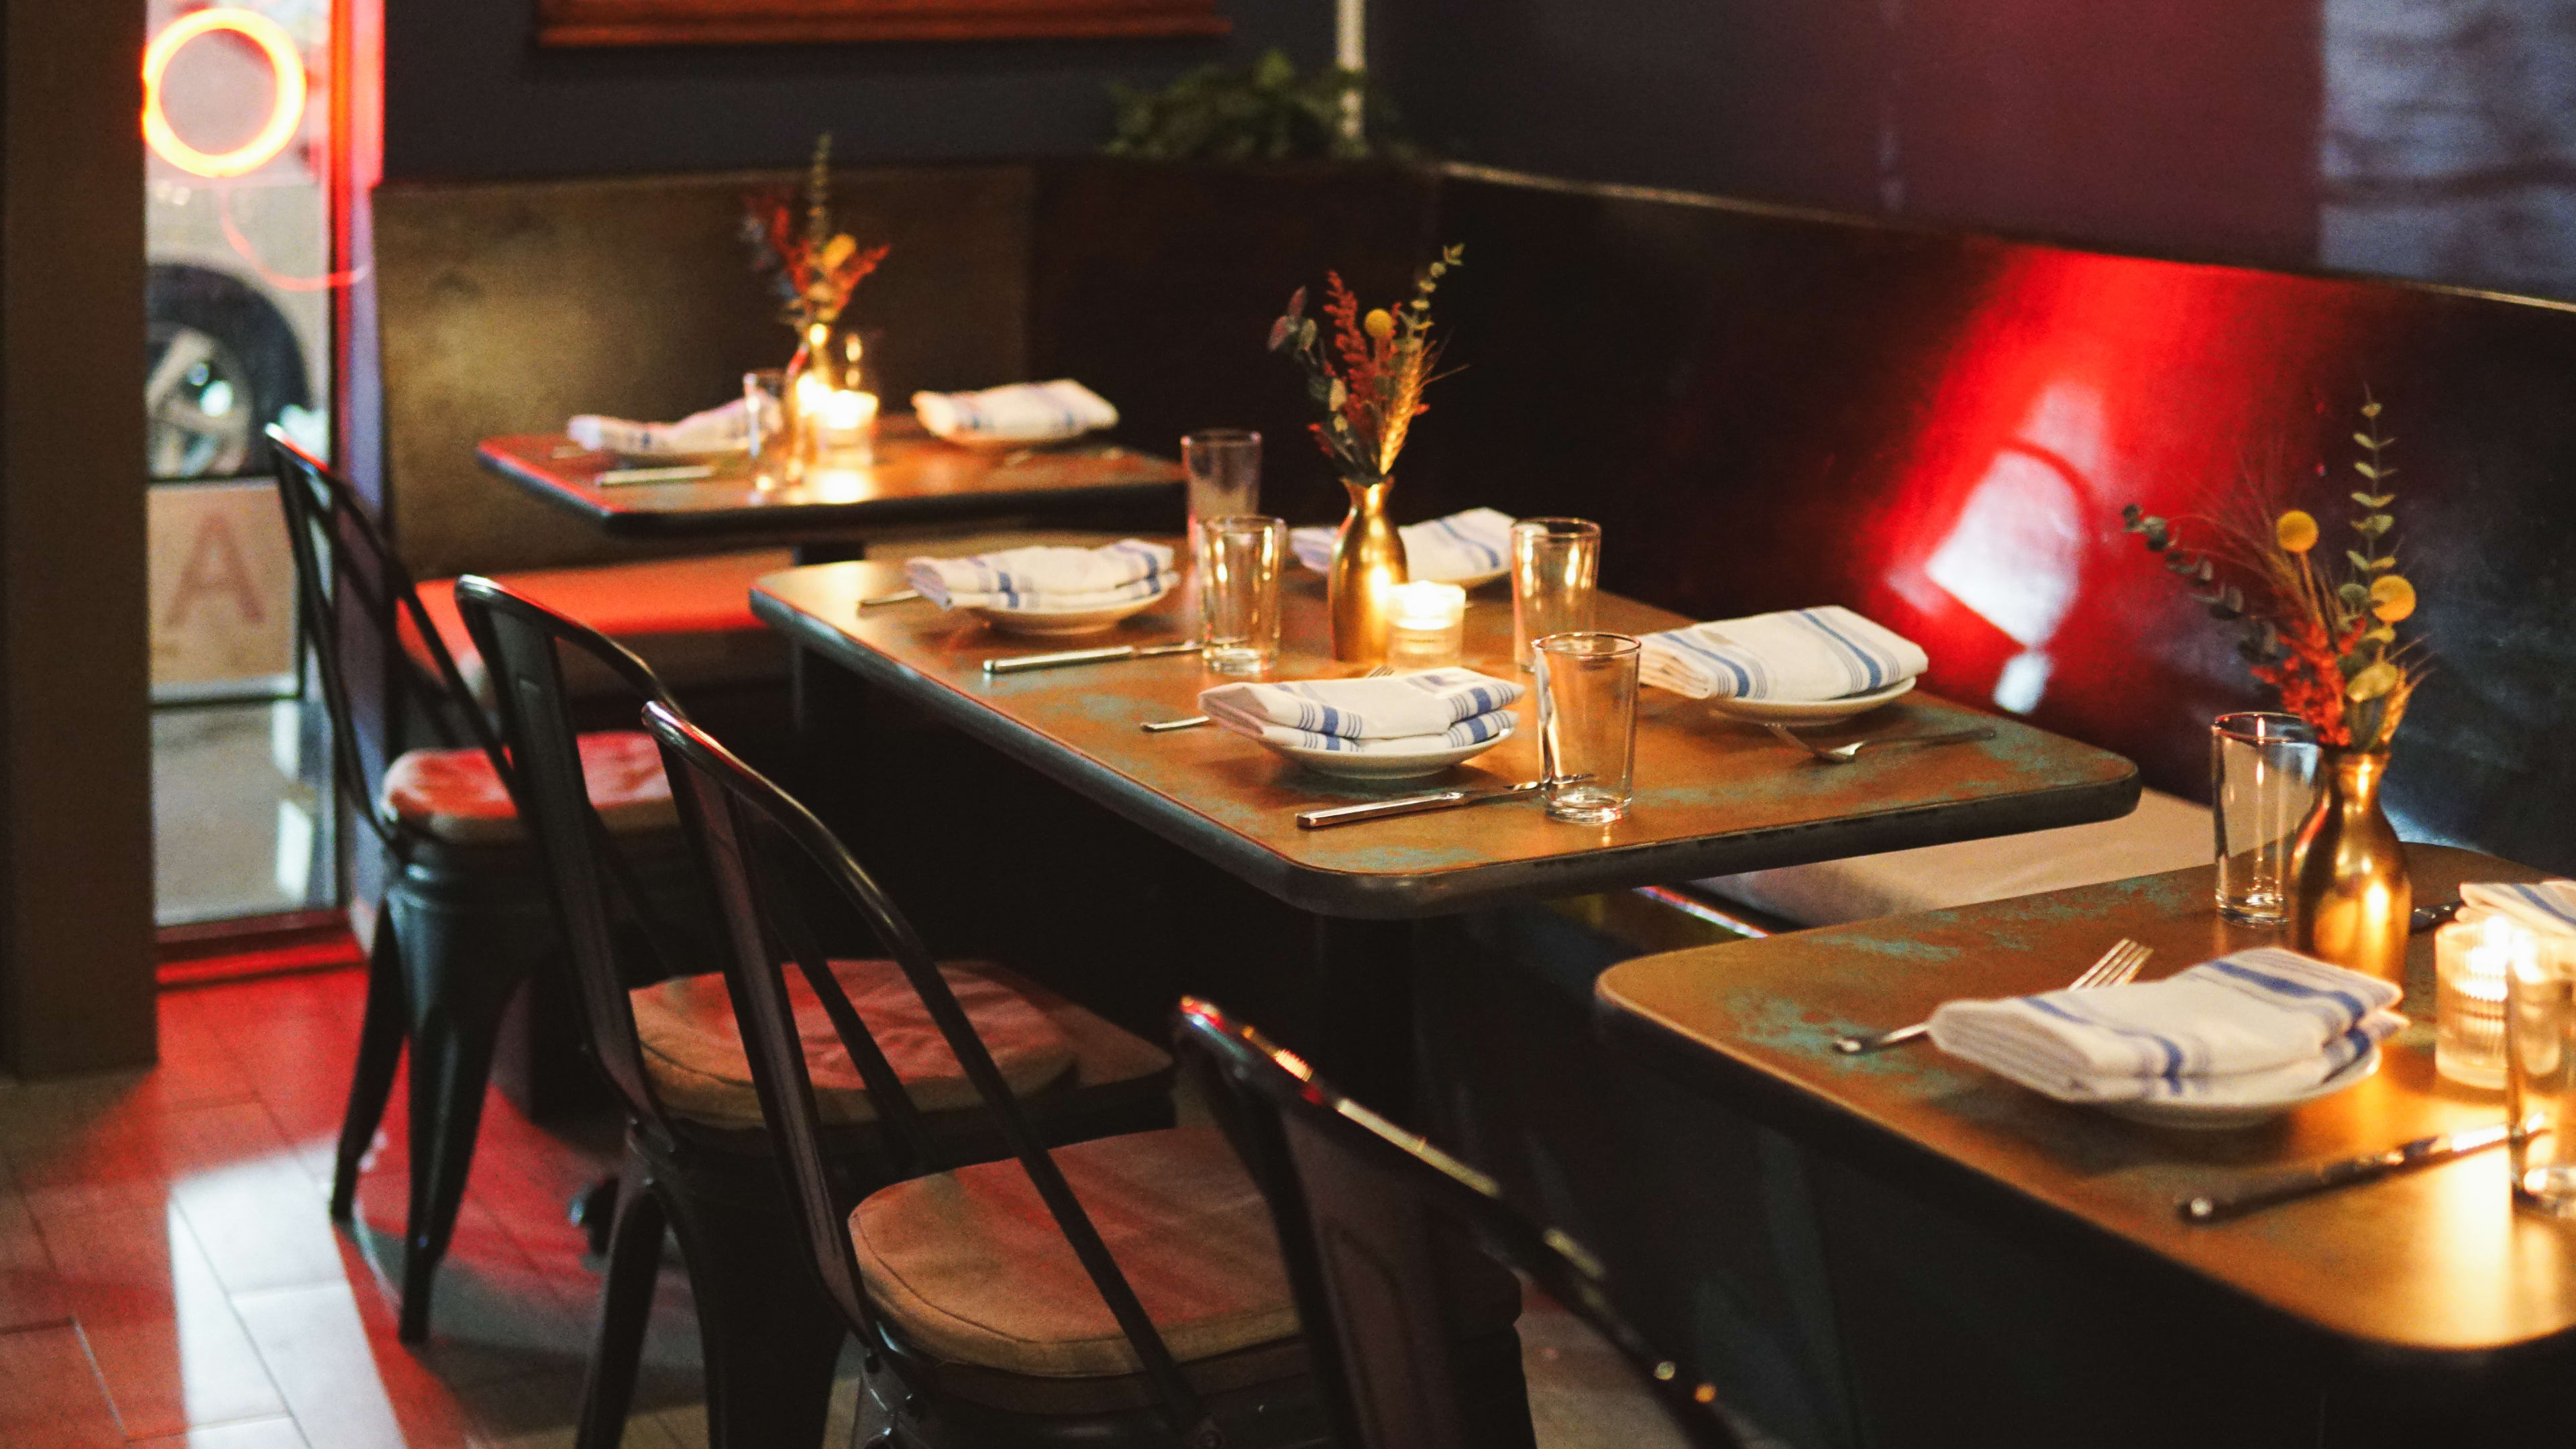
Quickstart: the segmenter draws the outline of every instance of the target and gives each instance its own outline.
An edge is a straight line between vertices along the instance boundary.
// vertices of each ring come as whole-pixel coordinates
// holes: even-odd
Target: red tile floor
[[[431,1341],[414,1349],[396,1342],[391,1288],[406,1194],[400,1089],[361,1189],[357,1233],[335,1232],[325,1210],[331,1160],[362,1005],[363,976],[347,970],[167,991],[161,997],[161,1062],[154,1070],[0,1086],[0,1449],[459,1449],[570,1447],[598,1282],[564,1205],[613,1163],[614,1129],[540,1130],[492,1094],[454,1246],[440,1273]],[[1521,1320],[1541,1449],[1676,1444],[1646,1398],[1568,1316],[1538,1300]],[[694,1321],[683,1274],[665,1271],[625,1444],[635,1449],[706,1445]],[[856,1383],[844,1377],[826,1445],[848,1444]]]

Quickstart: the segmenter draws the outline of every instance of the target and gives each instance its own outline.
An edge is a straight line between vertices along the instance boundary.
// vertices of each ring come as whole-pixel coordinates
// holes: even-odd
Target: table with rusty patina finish
[[[881,419],[873,464],[817,469],[799,485],[760,488],[746,460],[738,455],[713,460],[714,475],[692,481],[601,485],[601,473],[640,465],[613,453],[587,449],[560,435],[516,435],[486,439],[477,448],[478,464],[548,504],[571,511],[614,537],[804,540],[865,530],[1022,515],[1044,510],[1060,520],[1076,510],[1170,503],[1177,519],[1184,474],[1170,461],[1116,448],[1077,445],[1009,451],[966,448],[931,437],[907,414]]]
[[[1188,654],[988,678],[985,659],[1079,645],[1170,641],[1191,632],[1196,606],[1187,586],[1115,629],[1077,641],[1031,641],[1000,634],[970,614],[916,602],[859,611],[858,599],[901,587],[899,569],[876,562],[817,565],[767,577],[754,588],[753,610],[797,644],[1318,920],[1316,1000],[1334,1003],[1320,1034],[1305,1040],[1358,1096],[1393,1103],[1409,1093],[1410,977],[1401,923],[1511,901],[1571,895],[2113,818],[2133,808],[2140,785],[2130,761],[2009,719],[1991,718],[1918,693],[1818,739],[1833,742],[1868,733],[1925,732],[1976,720],[1994,724],[1991,742],[1865,756],[1854,766],[1823,765],[1755,728],[1721,719],[1700,703],[1648,689],[1640,702],[1636,804],[1627,819],[1603,828],[1551,822],[1531,800],[1306,832],[1293,823],[1297,810],[1422,790],[1425,781],[1365,782],[1313,774],[1221,728],[1146,735],[1141,722],[1195,714],[1198,691],[1218,680]],[[1302,570],[1286,585],[1284,649],[1274,678],[1353,674],[1330,659],[1322,583]],[[1522,780],[1539,773],[1532,700],[1522,700],[1516,735],[1438,780],[1470,787]],[[1509,597],[1491,586],[1478,592],[1467,616],[1467,663],[1511,678]],[[1604,596],[1601,627],[1643,633],[1683,622],[1644,603]]]
[[[2300,1441],[2343,1443],[2358,1419],[2468,1430],[2544,1379],[2576,1385],[2576,1226],[2512,1210],[2501,1150],[2205,1226],[2182,1222],[2176,1202],[2290,1168],[2501,1120],[2501,1097],[2438,1079],[2432,1059],[2432,935],[2414,938],[2407,1010],[2415,1025],[2386,1045],[2383,1069],[2359,1085],[2257,1128],[2193,1133],[2145,1126],[2047,1099],[1924,1045],[1853,1059],[1831,1050],[1836,1033],[1918,1021],[1944,999],[2011,995],[2056,987],[2124,935],[2156,948],[2145,980],[2281,934],[2223,922],[2211,909],[2212,869],[2203,867],[2097,886],[1633,959],[1605,971],[1595,986],[1604,1031],[1614,1046],[1918,1204],[1955,1251],[1959,1219],[2076,1280],[2119,1280],[2117,1315],[2195,1324],[2209,1352],[2241,1358],[2284,1385],[2283,1423],[2318,1426]],[[1955,1293],[1906,1339],[1904,1368],[1855,1362],[1864,1398],[1942,1382],[1961,1395],[1998,1382],[1984,1363],[1975,1293]],[[2418,901],[2453,901],[2462,880],[2536,880],[2545,873],[2467,850],[2409,846]],[[1870,1212],[1877,1231],[1903,1236],[1907,1217],[1879,1202]],[[2105,1387],[2087,1412],[2117,1418],[2117,1390]],[[1844,1301],[1857,1313],[1872,1299],[1856,1275]],[[2115,1337],[2084,1346],[2093,1358],[2121,1359]],[[2215,1390],[2209,1365],[2173,1371]],[[1889,1415],[1935,1412],[1930,1401]]]

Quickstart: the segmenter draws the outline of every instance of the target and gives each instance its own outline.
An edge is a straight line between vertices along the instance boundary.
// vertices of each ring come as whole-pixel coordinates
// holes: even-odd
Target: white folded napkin
[[[1112,405],[1073,379],[1061,379],[1049,382],[1017,384],[975,392],[953,393],[916,392],[911,399],[917,418],[929,432],[948,440],[1035,443],[1065,439],[1116,425],[1119,415]]]
[[[910,585],[943,608],[966,607],[1043,610],[1105,608],[1122,602],[1159,596],[1175,582],[1171,547],[1133,538],[1098,548],[1035,546],[957,558],[915,557],[905,563]]]
[[[1921,647],[1845,608],[1831,605],[1692,625],[1643,636],[1640,671],[1643,682],[1694,698],[1716,697],[1755,700],[1822,701],[1875,692],[1916,677],[1929,666]]]
[[[717,407],[696,413],[674,423],[645,423],[598,415],[576,415],[567,421],[566,434],[583,447],[635,457],[689,456],[744,450],[747,439],[744,399],[737,398]]]
[[[1478,508],[1398,529],[1407,552],[1408,576],[1415,581],[1453,582],[1490,576],[1509,567],[1511,528],[1515,519],[1492,508]],[[1291,529],[1290,549],[1308,569],[1327,573],[1337,528],[1327,526]]]
[[[2392,1010],[2403,993],[2390,983],[2282,949],[2258,947],[2194,966],[2165,981],[1993,1000],[1946,1002],[1930,1016],[1930,1037],[1942,1050],[2059,1100],[2073,1102],[2168,1100],[2251,1104],[2293,1095],[2327,1079],[2407,1023]]]
[[[1202,691],[1198,707],[1219,726],[1250,737],[1304,748],[1357,753],[1397,753],[1439,751],[1498,740],[1512,733],[1517,719],[1508,708],[1526,692],[1520,685],[1457,667],[1380,678],[1225,684]]]
[[[2560,879],[2534,884],[2502,883],[2471,883],[2461,885],[2462,900],[2468,907],[2502,914],[2542,936],[2576,939],[2576,881]]]

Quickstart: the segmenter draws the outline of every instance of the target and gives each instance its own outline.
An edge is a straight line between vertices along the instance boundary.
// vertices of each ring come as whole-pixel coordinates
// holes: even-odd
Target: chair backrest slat
[[[875,1324],[846,1227],[848,1205],[835,1201],[820,1149],[811,1087],[779,964],[782,937],[803,967],[811,942],[793,886],[793,866],[801,865],[863,919],[899,966],[1163,1398],[1184,1443],[1213,1431],[1212,1421],[991,1057],[921,939],[895,904],[812,813],[677,714],[658,705],[646,709],[647,726],[660,742],[684,821],[724,916],[732,951],[726,967],[760,1100],[826,1286],[856,1324]],[[834,1023],[854,1057],[873,1044],[862,1021],[834,1014]],[[879,1103],[881,1110],[911,1105],[899,1085]]]
[[[1346,1449],[1471,1449],[1474,1444],[1438,1299],[1441,1277],[1431,1249],[1441,1222],[1467,1234],[1586,1322],[1625,1359],[1691,1442],[1702,1449],[1740,1449],[1741,1439],[1717,1408],[1714,1391],[1653,1350],[1612,1304],[1599,1265],[1566,1235],[1536,1227],[1505,1203],[1491,1179],[1334,1092],[1302,1061],[1204,1001],[1184,997],[1178,1023],[1183,1055],[1269,1201],[1316,1367],[1317,1385]]]
[[[354,490],[272,424],[267,433],[297,577],[298,607],[314,651],[332,727],[334,769],[342,796],[391,850],[401,846],[378,807],[385,770],[404,747],[411,723],[424,723],[443,747],[469,743],[483,749],[506,781],[509,767],[499,743],[420,600],[412,577]],[[426,673],[403,644],[406,629],[418,639],[431,664]]]

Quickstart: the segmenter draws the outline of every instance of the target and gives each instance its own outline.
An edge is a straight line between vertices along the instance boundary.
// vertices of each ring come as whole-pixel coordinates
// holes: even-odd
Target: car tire
[[[146,415],[148,462],[153,479],[219,477],[265,471],[266,453],[260,442],[262,428],[281,419],[287,409],[310,406],[310,391],[302,352],[289,322],[257,289],[235,276],[199,266],[166,263],[149,266],[147,277]]]

